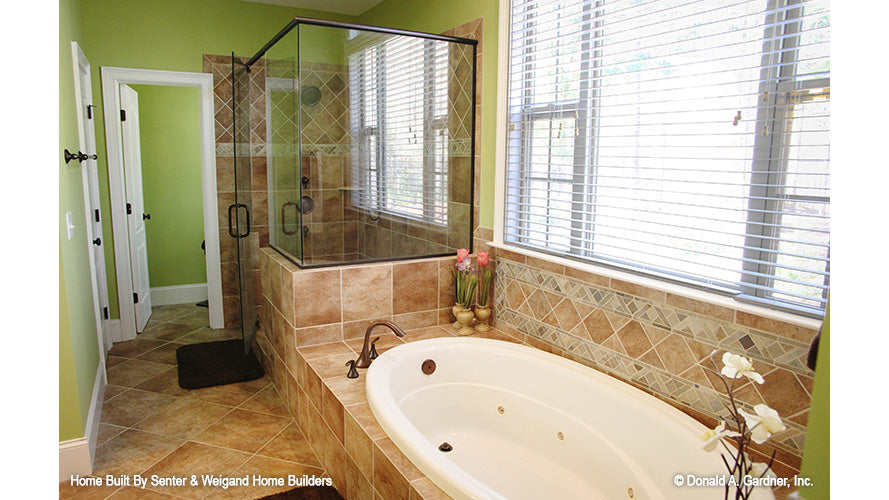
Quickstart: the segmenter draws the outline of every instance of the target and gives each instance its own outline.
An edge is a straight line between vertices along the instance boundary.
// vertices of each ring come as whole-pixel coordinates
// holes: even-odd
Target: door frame
[[[201,166],[204,232],[210,327],[215,329],[225,327],[222,305],[221,268],[217,199],[213,89],[213,75],[208,73],[199,73],[112,67],[101,67],[104,120],[114,243],[115,264],[121,327],[119,340],[130,340],[136,337],[135,305],[133,299],[131,270],[132,266],[128,246],[129,236],[127,223],[124,168],[120,114],[120,84],[137,84],[198,87],[200,94],[201,130]]]

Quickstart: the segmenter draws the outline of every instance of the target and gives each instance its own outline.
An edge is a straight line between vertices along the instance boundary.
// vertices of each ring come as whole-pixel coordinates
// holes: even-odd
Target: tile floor
[[[308,475],[326,477],[322,467],[301,430],[280,399],[268,375],[254,381],[188,391],[179,387],[176,363],[176,348],[186,344],[240,338],[239,329],[213,330],[209,328],[208,309],[189,304],[154,307],[147,328],[134,340],[115,344],[107,357],[108,382],[101,416],[93,476],[103,479],[102,486],[72,486],[68,481],[59,484],[59,498],[66,499],[186,498],[191,499],[256,498],[291,488],[271,485],[223,488],[219,486],[164,486],[148,484],[144,490],[133,486],[104,484],[106,476],[125,477],[188,477],[205,475],[239,477],[256,474],[264,478]]]

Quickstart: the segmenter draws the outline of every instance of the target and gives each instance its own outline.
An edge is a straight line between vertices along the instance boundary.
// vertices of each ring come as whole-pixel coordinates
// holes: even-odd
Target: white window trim
[[[497,97],[495,155],[494,234],[491,246],[571,268],[696,300],[702,302],[783,322],[798,326],[817,330],[822,325],[822,320],[738,301],[730,297],[688,286],[622,271],[592,263],[583,262],[534,251],[504,243],[506,156],[507,101],[508,93],[508,56],[510,28],[509,24],[510,0],[499,0]]]

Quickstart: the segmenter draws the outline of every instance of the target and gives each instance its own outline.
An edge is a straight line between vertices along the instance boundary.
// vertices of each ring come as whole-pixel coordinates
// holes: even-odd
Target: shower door
[[[233,140],[235,201],[228,209],[228,221],[229,235],[237,240],[237,267],[238,273],[240,322],[245,354],[250,351],[257,327],[256,296],[256,283],[251,270],[258,259],[258,238],[253,229],[252,169],[251,148],[250,97],[250,74],[248,69],[236,55],[232,54],[233,116]]]

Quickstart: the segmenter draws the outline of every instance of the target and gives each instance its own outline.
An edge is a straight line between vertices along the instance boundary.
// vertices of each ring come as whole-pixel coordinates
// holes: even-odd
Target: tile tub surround
[[[788,429],[770,439],[759,451],[770,454],[776,448],[775,469],[779,476],[789,477],[799,469],[806,431],[814,373],[804,365],[808,347],[815,334],[813,330],[581,271],[502,249],[496,249],[497,265],[493,308],[497,311],[496,328],[518,336],[524,333],[527,343],[595,368],[653,394],[712,427],[718,419],[726,419],[724,390],[717,377],[702,368],[710,365],[708,357],[713,350],[729,351],[749,357],[765,380],[765,384],[739,383],[735,396],[751,411],[752,405],[764,403],[778,411]],[[756,461],[768,461],[768,456],[759,456]],[[721,351],[716,361],[721,364]]]
[[[271,332],[260,330],[256,336],[257,354],[306,435],[309,442],[338,491],[348,500],[364,499],[409,500],[450,498],[419,471],[387,436],[374,417],[367,401],[365,391],[366,369],[359,369],[360,376],[356,379],[347,378],[346,362],[357,358],[363,343],[363,338],[299,347],[295,347]],[[381,337],[376,349],[381,353],[400,344],[431,338],[454,336],[454,330],[447,325],[406,330],[406,336],[400,339],[382,327],[373,333]],[[517,342],[517,339],[495,330],[474,336]]]

